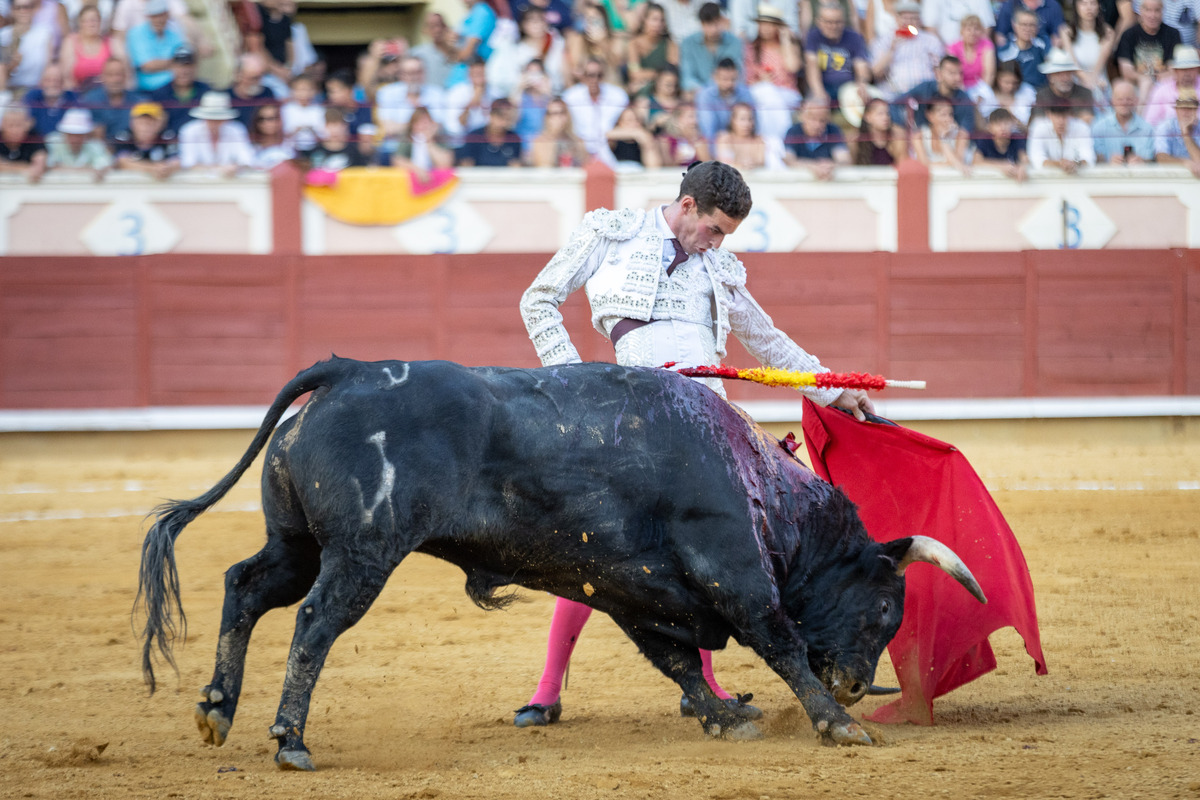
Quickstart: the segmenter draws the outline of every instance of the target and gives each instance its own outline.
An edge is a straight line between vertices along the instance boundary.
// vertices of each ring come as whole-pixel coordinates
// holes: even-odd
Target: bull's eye
[[[886,599],[884,599],[881,604],[881,615],[886,617],[890,611],[890,602]]]

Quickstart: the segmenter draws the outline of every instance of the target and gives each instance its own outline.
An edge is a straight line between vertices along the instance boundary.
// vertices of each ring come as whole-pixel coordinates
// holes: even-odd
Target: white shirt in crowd
[[[667,28],[673,41],[678,43],[694,33],[700,32],[699,9],[709,0],[663,0],[661,4],[663,8]]]
[[[111,19],[111,29],[118,32],[127,32],[148,20],[144,12],[146,0],[121,0],[116,6]],[[169,16],[172,22],[178,26],[181,33],[185,30],[184,26],[189,16],[189,9],[185,0],[167,0]]]
[[[256,158],[245,127],[239,121],[227,121],[222,123],[217,146],[213,146],[206,121],[202,120],[194,120],[183,125],[179,131],[178,140],[180,163],[183,170],[200,166],[225,166],[230,165],[251,166]]]
[[[617,120],[629,101],[626,92],[613,84],[601,82],[599,99],[593,100],[585,84],[579,82],[562,93],[562,99],[569,109],[574,131],[584,142],[589,152],[611,166],[615,166],[615,159],[607,143],[606,135],[616,124]]]
[[[1068,117],[1065,135],[1060,139],[1053,129],[1053,125],[1048,115],[1034,119],[1029,128],[1027,152],[1031,166],[1036,168],[1041,167],[1048,161],[1071,160],[1082,164],[1095,165],[1096,158],[1090,125],[1074,117]]]
[[[995,27],[996,22],[991,0],[924,0],[921,4],[921,21],[923,26],[934,30],[947,46],[961,40],[961,19],[972,14],[980,17],[983,27],[990,30]]]
[[[294,100],[281,105],[280,113],[283,132],[289,143],[298,151],[306,151],[315,148],[325,133],[325,109],[323,105],[311,103],[305,107]]]
[[[486,125],[488,121],[490,105],[494,100],[504,96],[489,84],[485,90],[481,106],[470,108],[465,125],[460,119],[463,111],[467,109],[474,95],[474,88],[469,81],[462,81],[444,91],[444,119],[442,119],[442,128],[456,146],[461,144],[465,135],[470,132]],[[435,113],[435,119],[440,119]]]
[[[419,105],[427,108],[434,120],[445,127],[445,101],[443,92],[440,88],[427,84],[423,85],[415,104],[409,99],[405,82],[393,82],[379,87],[376,94],[376,117],[382,123],[393,123],[400,126],[407,125],[414,109]]]
[[[42,73],[50,62],[51,51],[55,38],[55,30],[49,26],[36,24],[19,40],[18,51],[21,55],[21,60],[17,68],[9,73],[7,82],[10,89],[30,89],[39,86]],[[11,49],[13,37],[13,25],[0,29],[0,49],[6,52]]]

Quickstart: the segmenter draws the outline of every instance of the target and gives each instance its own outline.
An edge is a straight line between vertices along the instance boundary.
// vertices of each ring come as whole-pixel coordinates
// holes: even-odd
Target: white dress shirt
[[[443,92],[440,88],[427,84],[423,85],[415,103],[409,97],[407,84],[399,81],[380,86],[376,93],[376,116],[382,122],[403,126],[407,125],[414,109],[418,106],[423,106],[428,109],[432,117],[441,126],[445,127],[445,101]]]
[[[217,144],[214,148],[206,121],[197,119],[182,125],[178,137],[179,154],[181,167],[185,169],[202,166],[225,166],[229,165],[250,166],[255,162],[255,155],[245,127],[237,120],[222,122]]]
[[[562,99],[568,107],[571,115],[574,132],[583,140],[589,152],[611,166],[615,166],[615,161],[605,136],[615,125],[621,113],[629,103],[628,95],[617,86],[601,82],[599,98],[593,100],[586,85],[579,82],[562,93]]]
[[[1060,139],[1053,129],[1052,123],[1047,115],[1036,119],[1030,124],[1028,138],[1027,151],[1031,166],[1038,168],[1043,166],[1048,161],[1056,161],[1064,159],[1094,166],[1096,159],[1090,125],[1074,117],[1068,117],[1065,135]]]

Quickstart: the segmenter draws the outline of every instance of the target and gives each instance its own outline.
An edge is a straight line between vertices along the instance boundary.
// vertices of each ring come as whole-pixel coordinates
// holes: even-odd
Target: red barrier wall
[[[468,364],[537,365],[517,310],[518,299],[547,254],[416,257],[182,256],[127,258],[8,258],[0,262],[0,408],[56,408],[199,404],[264,404],[294,372],[331,353],[357,358],[448,359]],[[782,328],[833,368],[929,381],[929,397],[979,397],[1200,394],[1200,251],[1075,251],[986,254],[754,254],[746,257],[755,296]],[[577,294],[562,309],[583,358],[610,360],[611,348],[590,326],[585,298]],[[733,399],[780,399],[779,391],[741,383],[728,388]],[[734,341],[728,361],[739,365],[755,363]]]

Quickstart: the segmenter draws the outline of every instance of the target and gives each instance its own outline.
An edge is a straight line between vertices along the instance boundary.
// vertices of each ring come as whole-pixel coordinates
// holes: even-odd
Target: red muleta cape
[[[853,417],[835,409],[821,407],[806,399],[804,403],[803,434],[813,468],[821,477],[842,488],[857,505],[865,527],[875,540],[883,542],[918,534],[938,539],[956,552],[975,576],[989,601],[982,606],[948,575],[935,568],[917,566],[906,571],[906,595],[903,624],[888,648],[902,691],[900,698],[868,715],[875,722],[933,724],[932,700],[993,670],[997,664],[987,636],[997,629],[1012,625],[1022,637],[1039,674],[1046,674],[1030,576],[1018,542],[979,477],[955,447],[900,426],[857,422]]]

